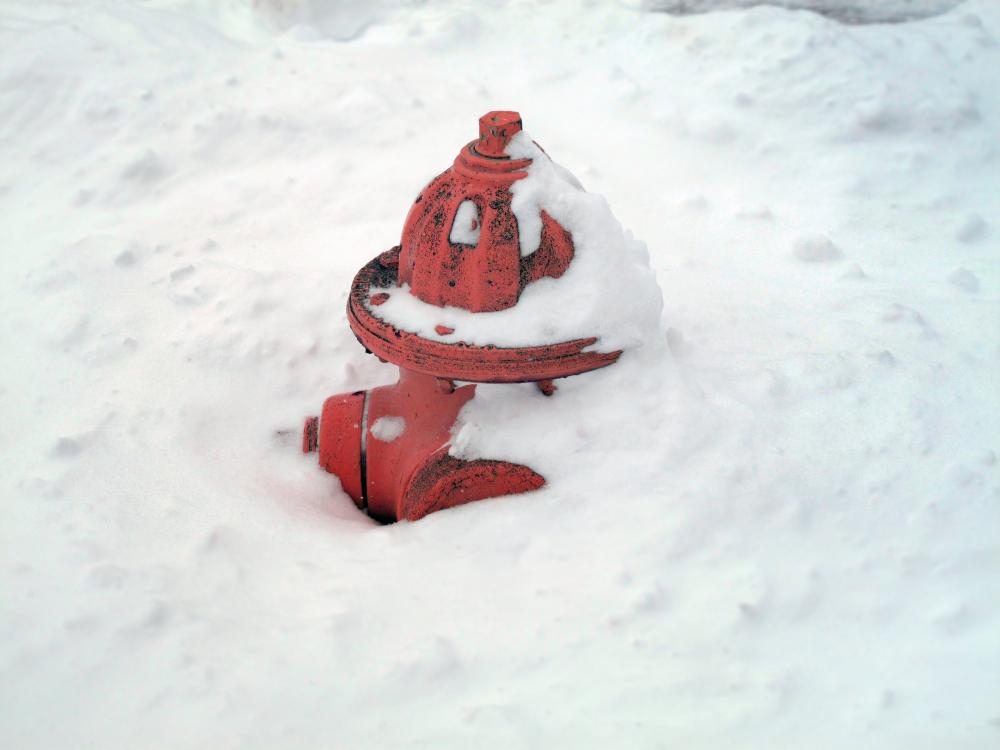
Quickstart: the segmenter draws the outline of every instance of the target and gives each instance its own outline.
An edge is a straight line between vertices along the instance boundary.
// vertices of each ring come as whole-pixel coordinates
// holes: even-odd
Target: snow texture
[[[465,200],[459,206],[456,212],[449,238],[450,243],[463,244],[474,246],[478,245],[480,234],[480,219],[476,203],[470,200]]]
[[[0,448],[0,748],[67,748],[765,748],[979,750],[1000,745],[1000,190],[1000,2],[971,0],[909,22],[850,25],[826,15],[765,5],[685,16],[643,10],[643,2],[323,2],[319,0],[0,1]],[[564,219],[586,223],[585,206],[641,236],[662,295],[662,314],[649,314],[648,284],[601,277],[599,298],[541,314],[599,326],[630,345],[618,365],[560,382],[550,398],[531,385],[483,386],[461,415],[451,451],[525,461],[546,475],[546,488],[381,528],[359,513],[333,477],[299,451],[301,421],[330,395],[394,381],[397,371],[363,352],[345,322],[346,296],[355,271],[396,242],[413,196],[476,134],[478,117],[492,109],[518,109],[537,141],[587,184],[583,194],[549,161],[540,161],[539,194],[559,184]],[[617,229],[592,262],[645,257],[641,245]]]
[[[839,260],[842,256],[841,251],[831,242],[829,238],[821,235],[810,235],[797,238],[794,244],[794,254],[796,258],[807,263],[824,262]]]
[[[661,11],[679,14],[701,13],[720,10],[744,9],[762,5],[778,6],[792,10],[809,10],[846,23],[860,24],[869,23],[890,23],[914,20],[940,14],[956,6],[962,0],[641,0],[647,10]]]
[[[373,436],[378,439],[385,442],[390,443],[402,435],[406,427],[405,419],[401,417],[391,416],[382,416],[375,420],[370,427],[370,431]]]

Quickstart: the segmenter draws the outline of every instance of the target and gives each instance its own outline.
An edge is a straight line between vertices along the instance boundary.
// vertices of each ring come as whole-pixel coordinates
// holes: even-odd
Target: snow
[[[478,245],[480,234],[480,220],[477,206],[472,200],[465,200],[459,206],[456,212],[449,238],[450,242],[457,244],[466,244],[474,246]]]
[[[1000,401],[999,70],[1000,4],[971,0],[913,22],[848,25],[816,13],[765,6],[680,16],[642,10],[642,3],[462,3],[159,0],[135,3],[6,1],[0,4],[0,342],[0,447],[0,747],[551,747],[986,748],[1000,741]],[[548,399],[530,385],[484,386],[462,414],[452,451],[525,460],[550,480],[542,491],[438,512],[416,523],[379,527],[358,513],[335,479],[298,451],[300,421],[329,395],[393,381],[394,370],[362,352],[343,316],[350,278],[369,259],[395,244],[412,197],[474,136],[480,114],[516,108],[537,140],[642,240],[664,297],[656,337],[633,342],[617,365],[561,382]],[[838,256],[805,262],[796,247],[829,248]]]
[[[891,23],[923,18],[939,14],[956,6],[962,0],[641,0],[643,8],[681,14],[745,8],[767,4],[795,10],[809,10],[848,23]]]
[[[389,416],[382,416],[375,420],[370,427],[370,431],[373,436],[378,439],[385,442],[390,443],[402,435],[406,427],[405,419],[401,417]]]
[[[955,235],[958,240],[968,243],[975,242],[987,234],[987,224],[980,215],[973,213],[965,217],[957,230]]]
[[[957,287],[967,292],[974,293],[979,291],[980,285],[978,277],[966,268],[958,268],[947,277],[949,281]]]

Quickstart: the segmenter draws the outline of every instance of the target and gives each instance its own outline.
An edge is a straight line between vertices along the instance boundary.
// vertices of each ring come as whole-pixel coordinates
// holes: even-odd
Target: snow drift
[[[638,11],[638,4],[505,3],[352,4],[364,28],[326,34],[311,15],[279,23],[253,3],[129,2],[0,3],[0,290],[2,454],[0,552],[0,745],[15,747],[592,747],[983,748],[997,744],[996,665],[1000,649],[1000,412],[999,249],[1000,6],[980,0],[911,23],[846,25],[814,13],[768,7],[684,16]],[[609,368],[566,380],[550,400],[529,386],[483,387],[452,448],[541,463],[552,481],[540,492],[465,506],[409,524],[375,527],[296,446],[299,421],[323,395],[389,381],[395,375],[356,345],[343,316],[353,272],[397,239],[408,204],[484,110],[518,108],[544,145],[648,245],[649,264],[663,292],[659,332]]]

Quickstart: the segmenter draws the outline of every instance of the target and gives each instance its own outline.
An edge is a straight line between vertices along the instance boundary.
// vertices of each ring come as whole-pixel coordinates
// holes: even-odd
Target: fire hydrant
[[[381,253],[358,272],[352,284],[347,307],[348,323],[365,350],[399,367],[399,381],[394,385],[332,396],[324,402],[320,416],[305,419],[303,452],[318,451],[320,466],[335,475],[358,507],[379,521],[416,520],[432,512],[476,500],[529,491],[542,487],[546,479],[527,466],[498,460],[464,460],[449,455],[450,432],[462,407],[476,396],[476,383],[535,382],[546,396],[555,393],[554,380],[614,364],[622,351],[594,351],[595,337],[518,348],[461,341],[461,332],[440,324],[434,328],[439,337],[455,340],[434,340],[379,318],[378,309],[393,294],[409,294],[430,305],[486,313],[515,307],[525,287],[545,277],[560,278],[575,256],[572,235],[541,210],[541,238],[536,250],[525,257],[520,250],[518,221],[511,206],[513,183],[526,177],[531,160],[508,157],[504,150],[522,126],[518,112],[493,111],[480,118],[480,137],[463,147],[451,167],[431,181],[417,197],[405,221],[400,245]]]

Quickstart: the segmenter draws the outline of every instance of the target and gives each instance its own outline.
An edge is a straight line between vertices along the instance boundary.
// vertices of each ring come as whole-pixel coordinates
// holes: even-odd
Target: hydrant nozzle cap
[[[505,151],[507,145],[514,136],[523,129],[520,113],[513,111],[492,111],[479,118],[480,132],[479,140],[475,147],[476,152],[483,156],[494,158],[506,158]]]

